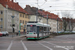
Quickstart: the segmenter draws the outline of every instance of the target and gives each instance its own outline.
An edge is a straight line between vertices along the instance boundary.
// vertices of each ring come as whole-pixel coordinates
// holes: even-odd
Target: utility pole
[[[3,27],[3,23],[2,25],[3,18],[1,18],[1,33],[3,31],[2,29]]]
[[[37,8],[36,13],[36,22],[38,22],[38,0],[37,1],[37,6],[36,10]],[[37,34],[37,38],[39,38],[39,34]]]
[[[36,16],[36,21],[38,22],[37,18],[38,20],[38,0],[37,1],[37,5]]]
[[[58,32],[58,17],[57,19],[57,34]]]
[[[47,25],[48,23],[48,13],[47,15]]]
[[[71,18],[69,21],[69,30],[71,33]]]
[[[47,15],[47,26],[48,24],[48,13]],[[48,30],[48,26],[47,28],[47,32],[49,35]]]
[[[3,19],[2,16],[3,12],[1,10],[1,20],[0,18],[1,22],[1,33],[2,31],[3,26],[2,28],[3,25],[2,24]]]

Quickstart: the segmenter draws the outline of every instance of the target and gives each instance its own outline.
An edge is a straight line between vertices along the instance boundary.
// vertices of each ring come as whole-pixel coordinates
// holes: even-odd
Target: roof
[[[46,27],[50,27],[50,25],[49,24],[41,23],[40,22],[36,23],[32,22],[34,23],[27,23],[27,25],[34,25]]]
[[[48,18],[51,19],[57,20],[58,18],[58,21],[63,21],[57,16],[59,15],[56,15],[47,11],[42,10],[38,10],[38,11],[43,17],[47,18],[47,14],[48,14]]]
[[[35,8],[37,7],[30,7],[29,5],[25,5],[27,6],[23,9],[26,10],[29,14],[30,15],[36,15],[37,9],[38,11],[38,15],[42,15],[40,16],[47,18],[47,14],[48,14],[48,18],[55,20],[57,20],[58,17],[58,21],[63,21],[57,16],[59,15],[56,15],[47,11],[40,9]]]
[[[5,8],[7,4],[8,6],[8,8],[14,10],[24,13],[29,14],[20,6],[19,5],[17,1],[17,3],[13,2],[13,0],[12,1],[8,0],[0,0],[0,4],[2,4]]]
[[[38,9],[34,7],[30,7],[29,5],[26,5],[26,8],[23,9],[26,10],[29,14],[30,15],[35,15],[37,10]]]

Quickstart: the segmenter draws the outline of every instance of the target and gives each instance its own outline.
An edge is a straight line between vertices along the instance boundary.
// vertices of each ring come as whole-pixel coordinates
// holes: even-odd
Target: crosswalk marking
[[[10,50],[11,47],[13,43],[13,42],[12,40],[8,48],[6,49],[9,50]]]
[[[28,50],[24,43],[23,43],[21,39],[21,42],[24,48],[24,50]]]

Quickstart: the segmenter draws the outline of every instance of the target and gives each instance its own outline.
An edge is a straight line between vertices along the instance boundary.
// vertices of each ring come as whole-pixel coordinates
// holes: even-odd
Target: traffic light
[[[13,27],[13,32],[14,34],[15,30]]]
[[[15,24],[12,24],[13,27],[15,27]]]

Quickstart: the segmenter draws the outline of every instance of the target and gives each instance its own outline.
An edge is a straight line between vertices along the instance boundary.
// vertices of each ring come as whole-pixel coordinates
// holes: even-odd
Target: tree
[[[66,18],[62,18],[63,20],[63,28],[65,32],[67,28],[67,25]]]
[[[71,31],[73,30],[73,24],[72,20],[73,22],[72,16],[73,18],[73,14],[69,11],[64,11],[66,12],[62,12],[62,15],[66,18],[61,18],[63,19],[64,31],[67,31],[67,26],[68,28],[68,30]]]

